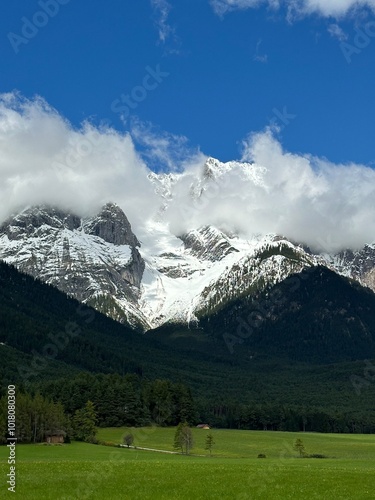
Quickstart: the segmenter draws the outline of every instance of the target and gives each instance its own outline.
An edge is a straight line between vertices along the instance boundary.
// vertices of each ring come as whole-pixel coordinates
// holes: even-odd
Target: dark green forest
[[[315,268],[307,275],[297,275],[251,299],[246,297],[229,304],[209,317],[202,317],[198,328],[188,328],[182,325],[171,325],[143,334],[118,323],[66,296],[56,289],[17,271],[12,267],[0,262],[0,372],[2,396],[8,384],[16,384],[21,406],[32,414],[33,399],[42,397],[52,416],[56,407],[65,431],[74,437],[74,416],[91,401],[97,426],[143,425],[148,424],[173,425],[186,420],[192,425],[204,421],[218,427],[278,430],[307,430],[325,432],[374,432],[375,376],[374,358],[375,294],[325,269]],[[25,440],[32,440],[35,432],[28,429]],[[53,424],[53,420],[42,425],[44,431]]]

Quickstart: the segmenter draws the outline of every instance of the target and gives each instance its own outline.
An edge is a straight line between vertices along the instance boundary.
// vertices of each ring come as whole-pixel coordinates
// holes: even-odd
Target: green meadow
[[[18,445],[17,450],[17,478],[16,495],[7,492],[6,475],[8,471],[6,446],[0,447],[1,470],[1,485],[0,498],[20,498],[28,500],[71,499],[164,499],[168,500],[223,499],[239,500],[262,499],[268,500],[301,499],[322,499],[333,500],[374,499],[375,451],[375,435],[316,434],[226,430],[212,429],[215,442],[212,458],[208,456],[204,446],[205,437],[210,431],[193,428],[195,445],[190,456],[140,450],[141,447],[172,451],[175,428],[153,428],[131,429],[108,428],[99,430],[98,439],[120,443],[125,434],[132,431],[137,449],[130,449],[74,442],[68,445]],[[325,459],[299,458],[293,446],[297,437],[301,438],[308,454],[318,453],[330,457]],[[257,458],[259,453],[266,454],[266,459]]]

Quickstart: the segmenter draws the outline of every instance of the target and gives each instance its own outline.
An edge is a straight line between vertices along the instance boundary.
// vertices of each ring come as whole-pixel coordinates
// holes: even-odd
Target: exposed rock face
[[[361,251],[344,251],[337,255],[315,255],[308,249],[279,235],[254,235],[247,239],[239,235],[229,233],[212,226],[203,226],[177,238],[159,216],[156,220],[147,221],[142,230],[142,248],[124,212],[117,204],[107,203],[96,216],[84,218],[50,207],[32,207],[11,218],[0,226],[0,258],[29,274],[57,287],[64,292],[92,306],[116,320],[145,330],[167,323],[195,323],[218,311],[229,303],[243,297],[261,293],[272,288],[292,274],[302,272],[308,268],[323,266],[343,275],[354,279],[375,291],[375,244],[366,245]],[[162,193],[163,208],[171,196],[170,190],[176,178],[154,174],[149,178]],[[209,170],[216,178],[221,172],[212,161]],[[246,175],[256,176],[256,172],[249,163]],[[230,168],[225,164],[222,169]]]
[[[0,233],[8,236],[9,240],[15,240],[33,235],[36,233],[43,234],[43,227],[48,227],[56,229],[63,229],[65,228],[71,230],[78,229],[81,223],[80,218],[74,215],[66,213],[54,208],[46,207],[34,207],[24,211],[12,218],[11,218],[0,226]]]
[[[223,272],[216,282],[205,288],[196,304],[196,317],[208,316],[236,298],[255,295],[262,291],[269,286],[273,286],[281,282],[293,274],[301,272],[306,268],[318,266],[321,261],[316,255],[311,257],[301,248],[295,246],[289,242],[276,237],[274,240],[258,246],[252,255],[246,255]]]
[[[367,244],[363,249],[354,253],[352,252],[347,252],[347,262],[351,265],[353,276],[363,278],[367,276],[370,272],[374,270],[375,266],[375,248]]]
[[[216,261],[221,260],[229,254],[233,252],[238,252],[238,250],[232,246],[225,234],[213,227],[206,226],[200,229],[192,231],[187,234],[180,237],[184,244],[186,249],[190,250],[191,254],[199,258],[212,261]]]
[[[357,251],[347,250],[342,252],[337,255],[332,257],[329,260],[331,264],[335,269],[335,270],[360,282],[375,291],[375,244],[367,245],[362,249]]]
[[[133,232],[129,222],[124,213],[117,205],[107,204],[97,216],[86,220],[74,215],[66,213],[54,208],[44,207],[33,207],[6,221],[0,228],[0,257],[9,263],[16,265],[20,270],[51,284],[78,300],[94,306],[102,312],[121,322],[126,322],[133,326],[144,328],[148,326],[147,321],[139,311],[138,303],[140,296],[140,287],[145,266],[144,262],[137,248],[140,244]]]
[[[143,275],[145,268],[145,263],[136,247],[132,247],[131,252],[131,261],[129,265],[122,271],[121,275],[124,280],[128,282],[132,285],[139,289],[141,285]]]
[[[134,247],[140,246],[140,243],[132,231],[131,226],[126,216],[122,210],[118,205],[111,203],[107,203],[103,208],[101,212],[96,216],[84,222],[84,229],[86,233],[97,236],[109,243],[116,245],[128,245]]]

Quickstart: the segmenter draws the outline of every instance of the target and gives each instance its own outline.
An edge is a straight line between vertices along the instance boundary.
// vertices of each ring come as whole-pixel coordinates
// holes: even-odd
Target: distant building
[[[202,429],[204,429],[209,430],[210,428],[211,427],[207,424],[199,424],[195,427]]]
[[[54,432],[46,432],[45,437],[47,443],[50,444],[60,444],[64,443],[64,440],[66,436],[66,432],[64,431],[56,431]]]

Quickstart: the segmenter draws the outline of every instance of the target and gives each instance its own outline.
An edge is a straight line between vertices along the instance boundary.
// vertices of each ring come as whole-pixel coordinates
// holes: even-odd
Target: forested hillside
[[[78,407],[74,399],[82,381],[86,399],[97,399],[107,382],[106,376],[125,377],[124,387],[115,379],[106,396],[108,415],[103,410],[98,423],[123,422],[113,406],[115,398],[123,398],[129,381],[137,388],[139,401],[145,401],[143,388],[156,379],[186,387],[194,399],[191,421],[207,420],[219,426],[258,428],[290,429],[303,426],[313,429],[372,429],[371,408],[375,404],[371,361],[364,361],[371,356],[374,294],[344,279],[335,277],[319,268],[306,280],[294,276],[301,283],[297,290],[290,290],[290,284],[280,284],[289,289],[276,296],[286,298],[286,304],[268,302],[272,289],[256,299],[268,313],[248,337],[238,330],[238,324],[250,326],[252,304],[245,298],[230,305],[224,314],[206,318],[198,330],[176,325],[142,335],[67,297],[59,291],[17,271],[9,266],[0,263],[0,371],[3,391],[7,383],[16,384],[19,391],[40,392],[46,397],[61,402],[68,414]],[[146,404],[147,411],[134,421],[138,425],[147,420],[159,422],[153,407]],[[80,372],[96,373],[98,378],[88,383]],[[325,330],[318,330],[314,325],[314,317],[321,317]],[[163,422],[172,422],[167,416]]]

